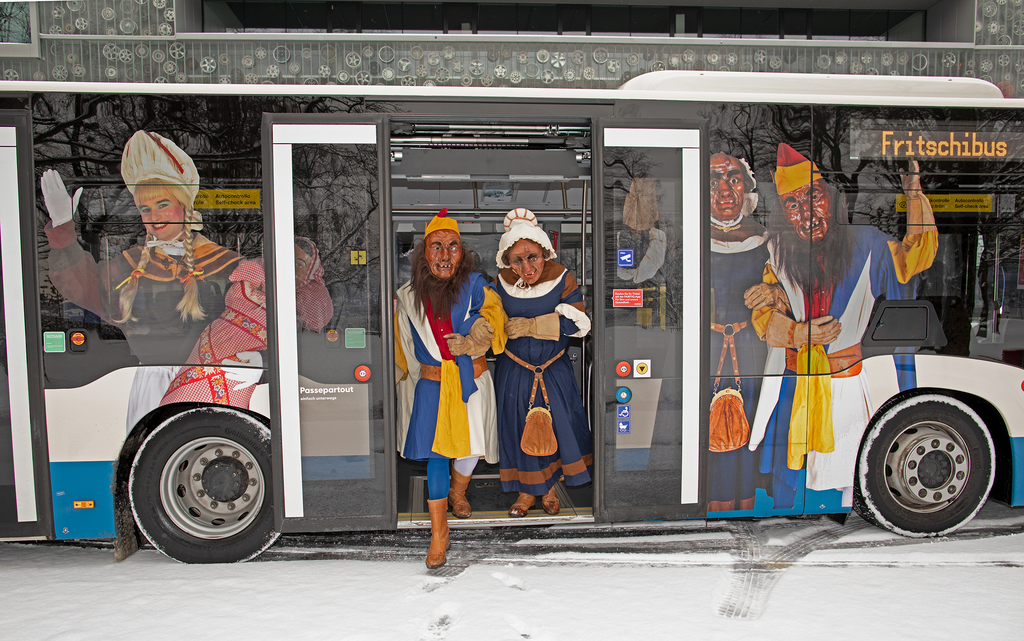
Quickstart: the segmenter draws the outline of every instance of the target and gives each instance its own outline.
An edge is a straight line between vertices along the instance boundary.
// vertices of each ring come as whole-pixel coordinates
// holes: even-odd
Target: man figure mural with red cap
[[[914,298],[916,285],[913,277],[930,267],[938,249],[938,234],[930,202],[922,192],[916,161],[901,181],[907,200],[907,235],[899,242],[874,227],[850,225],[845,196],[823,180],[816,165],[787,144],[779,144],[775,177],[779,198],[769,217],[768,258],[762,283],[745,292],[746,304],[754,311],[752,321],[757,332],[770,346],[765,373],[788,375],[765,377],[749,444],[751,451],[762,445],[760,471],[773,474],[774,509],[792,509],[806,459],[806,488],[813,490],[841,490],[843,507],[852,506],[852,487],[857,449],[869,417],[866,390],[862,381],[860,343],[877,297],[892,300]],[[915,386],[912,354],[894,354],[901,390]]]
[[[405,459],[427,461],[428,508],[431,522],[431,541],[425,564],[431,569],[444,565],[449,544],[447,509],[450,501],[453,514],[464,519],[472,512],[464,494],[478,459],[483,456],[490,464],[498,461],[498,447],[494,387],[484,356],[490,347],[499,354],[505,345],[504,316],[499,297],[474,268],[470,253],[462,243],[456,222],[447,217],[444,209],[427,225],[424,240],[414,249],[411,257],[412,279],[397,290],[395,357],[399,404],[399,450]]]

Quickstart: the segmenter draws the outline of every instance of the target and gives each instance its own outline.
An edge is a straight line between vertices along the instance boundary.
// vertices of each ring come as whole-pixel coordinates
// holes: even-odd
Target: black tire
[[[864,440],[858,459],[853,506],[861,516],[885,529],[910,537],[927,537],[948,534],[970,521],[984,505],[994,480],[994,444],[984,422],[969,406],[953,398],[935,394],[914,397],[889,408],[870,428]]]
[[[168,418],[149,434],[136,455],[129,481],[130,500],[136,523],[153,546],[168,557],[184,563],[218,563],[246,561],[259,555],[277,539],[272,502],[272,472],[269,428],[255,418],[230,407],[203,407],[186,411]]]

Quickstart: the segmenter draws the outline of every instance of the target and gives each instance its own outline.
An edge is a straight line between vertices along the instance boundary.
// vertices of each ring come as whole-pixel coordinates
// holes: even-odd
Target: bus
[[[182,562],[227,562],[254,559],[282,534],[428,527],[425,463],[403,459],[397,449],[396,290],[411,277],[410,255],[436,212],[446,207],[478,271],[492,281],[505,212],[529,208],[581,289],[593,330],[567,347],[593,435],[592,481],[582,486],[555,485],[561,511],[508,516],[515,493],[502,492],[500,464],[479,463],[468,490],[474,513],[453,528],[857,513],[880,527],[909,536],[943,536],[968,522],[989,498],[1024,506],[1024,109],[982,80],[665,71],[645,74],[612,91],[393,86],[263,86],[8,82],[0,89],[0,239],[3,298],[0,447],[0,538],[11,539],[112,539],[119,559],[146,543]],[[154,175],[173,187],[153,191]]]

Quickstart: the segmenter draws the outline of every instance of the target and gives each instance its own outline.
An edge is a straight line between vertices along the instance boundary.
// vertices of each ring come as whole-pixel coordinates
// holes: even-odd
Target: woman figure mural
[[[159,405],[178,366],[185,363],[209,321],[222,313],[230,275],[242,256],[196,233],[203,227],[201,214],[192,207],[199,190],[199,176],[193,160],[173,142],[153,132],[137,131],[128,141],[122,154],[121,173],[139,211],[146,231],[145,243],[132,246],[118,255],[99,261],[79,245],[72,219],[82,190],[70,197],[58,172],[48,169],[41,177],[42,196],[51,221],[45,229],[50,246],[49,279],[66,299],[120,327],[142,366],[137,370],[130,396],[127,421],[129,431],[147,413]],[[259,378],[259,369],[240,378]]]
[[[560,508],[554,485],[564,475],[567,485],[581,485],[590,481],[593,461],[593,443],[587,417],[566,348],[570,337],[583,337],[590,331],[591,322],[584,312],[583,299],[573,275],[563,266],[553,260],[556,256],[548,236],[538,225],[534,212],[519,207],[506,215],[496,260],[501,271],[495,281],[508,321],[505,326],[508,339],[504,353],[498,356],[495,371],[498,420],[500,473],[503,491],[519,491],[519,496],[509,510],[510,517],[524,517],[540,495],[544,512],[555,515]],[[550,410],[557,449],[549,455],[529,454],[523,450],[523,434],[528,412],[534,407]],[[538,379],[536,368],[543,368]]]

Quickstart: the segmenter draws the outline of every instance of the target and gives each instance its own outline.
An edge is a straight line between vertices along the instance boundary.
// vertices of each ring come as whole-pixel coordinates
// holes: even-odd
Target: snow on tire
[[[953,398],[937,394],[928,394],[909,399],[891,407],[871,426],[862,445],[857,465],[854,507],[862,517],[888,530],[910,537],[940,536],[954,531],[970,521],[982,507],[993,484],[995,455],[993,442],[982,419],[966,404]]]
[[[168,557],[186,563],[216,563],[246,561],[259,555],[278,538],[274,525],[270,432],[267,426],[248,414],[229,407],[200,407],[169,417],[149,434],[136,455],[128,482],[131,504],[136,523],[153,546]]]

